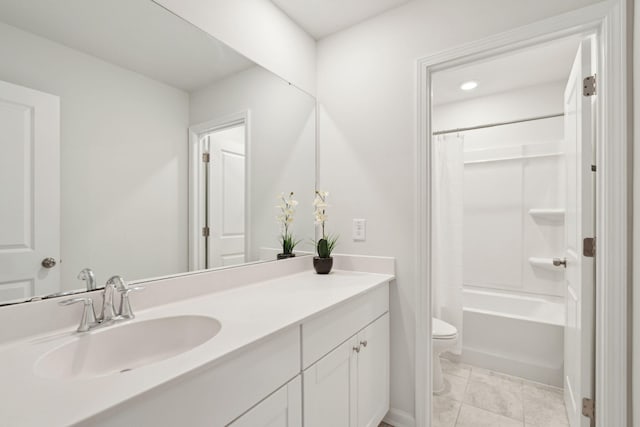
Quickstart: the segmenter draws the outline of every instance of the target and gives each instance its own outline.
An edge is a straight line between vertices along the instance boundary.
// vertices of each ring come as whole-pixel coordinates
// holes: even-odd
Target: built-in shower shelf
[[[537,208],[529,210],[529,214],[533,217],[556,223],[564,223],[565,213],[565,209],[551,208]]]
[[[530,264],[534,267],[546,269],[556,271],[562,271],[563,267],[561,266],[555,266],[553,263],[553,258],[531,257],[528,260]]]

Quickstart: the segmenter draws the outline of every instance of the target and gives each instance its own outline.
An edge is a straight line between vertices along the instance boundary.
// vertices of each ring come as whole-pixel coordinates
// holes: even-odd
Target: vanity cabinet
[[[230,424],[230,427],[302,427],[302,400],[301,377],[300,375],[275,392],[249,411]]]
[[[134,425],[149,426],[280,427],[377,427],[389,408],[389,285],[385,284],[325,310],[321,311],[262,340],[257,341],[234,354],[208,366],[203,366],[156,388],[85,420],[78,426],[109,427]]]
[[[389,314],[385,313],[304,371],[304,427],[375,427],[381,422],[389,407]]]

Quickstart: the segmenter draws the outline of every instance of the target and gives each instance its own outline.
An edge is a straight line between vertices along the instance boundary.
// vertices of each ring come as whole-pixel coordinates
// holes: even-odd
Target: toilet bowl
[[[456,344],[458,331],[453,325],[436,318],[432,318],[432,336],[433,358],[433,393],[436,394],[442,393],[445,389],[440,360],[440,354],[453,348]]]

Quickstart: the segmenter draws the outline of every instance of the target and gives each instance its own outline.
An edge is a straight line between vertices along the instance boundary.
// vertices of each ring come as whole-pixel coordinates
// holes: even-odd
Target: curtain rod
[[[522,119],[488,124],[483,125],[479,125],[471,127],[459,128],[447,130],[433,132],[433,136],[467,131],[500,126],[519,123],[539,120],[558,117],[564,116],[564,113],[559,113],[555,114],[552,114]]]

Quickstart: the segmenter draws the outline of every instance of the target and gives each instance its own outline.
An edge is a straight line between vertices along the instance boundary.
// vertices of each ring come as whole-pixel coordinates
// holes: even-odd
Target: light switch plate
[[[366,219],[353,219],[352,235],[353,241],[366,241]]]

